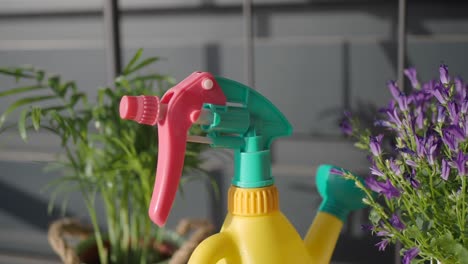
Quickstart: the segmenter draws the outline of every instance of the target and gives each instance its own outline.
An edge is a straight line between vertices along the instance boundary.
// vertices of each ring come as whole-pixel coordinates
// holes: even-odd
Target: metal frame
[[[105,29],[106,43],[105,51],[106,49],[107,71],[107,79],[108,85],[112,84],[117,76],[121,73],[121,49],[120,28],[118,0],[105,0],[103,8],[103,17]]]

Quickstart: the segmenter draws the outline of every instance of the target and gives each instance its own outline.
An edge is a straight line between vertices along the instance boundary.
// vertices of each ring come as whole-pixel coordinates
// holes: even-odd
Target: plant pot
[[[65,218],[56,221],[50,226],[48,234],[49,242],[53,249],[65,264],[78,264],[82,263],[91,264],[99,264],[99,259],[97,247],[92,230],[80,224],[77,220]],[[150,252],[157,253],[159,263],[179,264],[187,263],[193,251],[198,244],[214,232],[214,226],[207,221],[199,220],[185,219],[180,221],[176,231],[165,230],[161,243],[154,241],[150,243],[151,247]],[[78,240],[77,247],[70,245],[70,239]],[[104,246],[109,248],[109,243],[104,238],[105,244]]]

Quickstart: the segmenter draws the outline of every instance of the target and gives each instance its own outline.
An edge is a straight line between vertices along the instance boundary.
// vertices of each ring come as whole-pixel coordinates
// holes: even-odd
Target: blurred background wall
[[[254,58],[253,76],[255,87],[282,110],[294,126],[294,136],[279,140],[273,146],[274,173],[280,192],[283,211],[303,235],[311,222],[320,200],[314,186],[315,167],[322,163],[333,163],[360,173],[367,173],[366,157],[340,134],[338,122],[344,109],[366,109],[368,104],[384,105],[390,97],[385,85],[387,80],[397,78],[397,1],[381,0],[254,0],[253,12]],[[173,75],[180,80],[194,71],[207,71],[246,83],[244,48],[245,36],[241,0],[120,0],[121,49],[124,65],[138,48],[145,48],[144,55],[164,58],[153,70]],[[107,78],[109,72],[105,24],[102,13],[102,1],[14,0],[0,0],[0,66],[30,64],[61,74],[65,78],[77,81],[79,87],[90,92],[108,83]],[[33,263],[26,255],[48,264],[55,258],[46,241],[47,226],[58,214],[47,215],[48,193],[41,192],[41,188],[56,175],[44,172],[42,168],[59,149],[55,139],[44,133],[35,134],[28,145],[24,144],[14,131],[0,136],[0,263]],[[429,0],[425,1],[409,1],[407,21],[407,65],[417,66],[420,78],[424,80],[438,76],[438,65],[442,62],[447,63],[452,74],[464,74],[468,66],[468,4],[464,1]],[[186,188],[188,199],[178,198],[168,226],[174,226],[178,219],[189,216],[209,218],[219,226],[225,214],[224,199],[231,175],[230,152],[214,155],[213,174],[221,185],[222,201],[214,202],[204,182],[192,182]],[[334,258],[335,263],[394,263],[392,248],[381,254],[374,247],[376,240],[360,230],[360,224],[365,223],[365,211],[353,215],[345,228]],[[73,197],[68,214],[82,218],[86,218],[86,212],[78,197]],[[9,88],[14,84],[1,79],[0,89]],[[1,100],[0,112],[4,110],[9,101]]]

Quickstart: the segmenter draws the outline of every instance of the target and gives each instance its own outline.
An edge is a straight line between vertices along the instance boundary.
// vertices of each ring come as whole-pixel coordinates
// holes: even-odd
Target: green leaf
[[[37,131],[39,130],[40,126],[41,119],[42,113],[42,109],[38,107],[33,107],[32,111],[31,112],[31,117],[34,129]]]
[[[18,87],[10,89],[5,91],[1,91],[0,93],[0,97],[1,97],[22,93],[29,91],[37,90],[47,88],[46,86],[38,85],[31,85],[33,86]]]
[[[143,49],[141,48],[137,50],[137,51],[133,57],[130,61],[126,66],[123,71],[123,74],[126,75],[130,73],[130,70],[133,66],[138,60],[141,56],[143,52]]]
[[[2,126],[5,121],[7,116],[12,112],[19,107],[36,102],[47,100],[54,99],[57,97],[55,96],[39,96],[35,97],[31,97],[23,98],[17,101],[10,105],[0,117],[0,127],[2,127]]]
[[[155,62],[159,60],[159,58],[153,57],[152,57],[144,60],[140,63],[132,68],[126,71],[128,72],[124,73],[127,75],[131,73],[135,72],[140,69]]]
[[[27,142],[26,122],[26,121],[29,111],[29,109],[25,109],[21,112],[20,117],[18,123],[18,129],[21,137],[23,141]]]
[[[32,75],[23,73],[23,69],[19,68],[0,68],[0,73],[3,74],[13,76],[17,79],[20,78],[34,78],[34,76]]]

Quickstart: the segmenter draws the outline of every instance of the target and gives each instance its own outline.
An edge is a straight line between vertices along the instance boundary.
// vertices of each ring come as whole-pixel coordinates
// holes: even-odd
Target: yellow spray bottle
[[[341,176],[341,169],[328,165],[323,165],[318,168],[316,175],[317,188],[323,199],[318,212],[304,240],[300,236],[292,225],[280,210],[279,195],[271,174],[270,144],[278,137],[287,136],[293,132],[291,126],[285,117],[270,101],[254,90],[240,83],[220,77],[213,77],[210,73],[196,72],[165,93],[161,100],[154,96],[124,97],[121,102],[120,111],[122,118],[131,119],[143,124],[158,125],[159,147],[157,175],[149,212],[151,218],[157,225],[164,225],[172,205],[181,173],[186,142],[190,141],[210,144],[214,147],[234,149],[234,176],[228,194],[228,213],[220,232],[204,240],[195,250],[190,259],[189,264],[208,264],[223,263],[228,264],[291,263],[300,264],[304,263],[321,264],[329,263],[341,229],[349,212],[363,207],[362,200],[363,194],[354,184]],[[207,134],[206,138],[187,136],[188,129],[194,124],[199,124]]]

